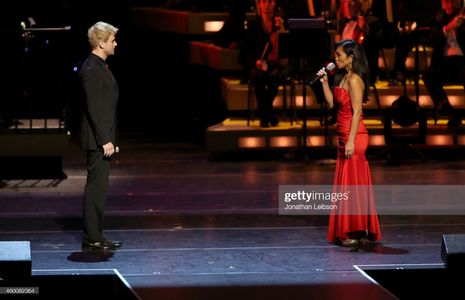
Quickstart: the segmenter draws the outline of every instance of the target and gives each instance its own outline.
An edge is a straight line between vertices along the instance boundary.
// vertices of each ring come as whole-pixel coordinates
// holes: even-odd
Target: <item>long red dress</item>
[[[334,187],[336,192],[340,192],[346,190],[346,188],[351,187],[351,194],[349,200],[339,202],[337,210],[331,210],[328,233],[328,240],[331,241],[343,240],[348,238],[348,232],[367,231],[369,239],[373,241],[381,239],[381,234],[372,189],[372,184],[371,175],[368,162],[365,155],[368,144],[368,133],[364,125],[361,117],[357,133],[354,142],[355,151],[352,157],[348,158],[345,157],[345,145],[348,139],[351,124],[352,114],[350,95],[348,91],[340,87],[334,88],[334,99],[338,109],[337,116],[337,124],[338,140],[336,170],[334,180]]]

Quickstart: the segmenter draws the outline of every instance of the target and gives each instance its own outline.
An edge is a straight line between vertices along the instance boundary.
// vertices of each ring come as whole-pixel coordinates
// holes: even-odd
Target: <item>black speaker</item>
[[[441,257],[443,261],[447,267],[455,268],[460,267],[465,267],[465,234],[460,235],[443,235],[442,242],[441,253]]]
[[[0,283],[17,282],[23,282],[31,279],[31,273],[32,265],[31,261],[30,242],[28,241],[2,241],[0,244]]]

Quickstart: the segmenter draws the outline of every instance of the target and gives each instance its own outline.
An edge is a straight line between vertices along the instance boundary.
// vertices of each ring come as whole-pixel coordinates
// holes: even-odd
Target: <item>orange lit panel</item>
[[[465,135],[459,135],[457,138],[457,144],[462,146],[465,145]]]
[[[419,103],[420,107],[424,107],[422,108],[429,107],[433,107],[434,105],[432,101],[430,96],[426,95],[420,95],[419,98]],[[411,99],[414,101],[416,101],[415,97],[414,95]]]
[[[325,137],[323,136],[311,136],[307,137],[307,145],[310,146],[317,146],[315,147],[321,146],[325,146]]]
[[[385,140],[384,135],[370,135],[369,138],[369,145],[377,146],[381,146],[385,145]]]
[[[450,95],[448,96],[449,102],[450,102],[452,106],[456,107],[458,106],[462,106],[464,102],[464,97],[462,96],[454,95]]]
[[[282,95],[277,95],[274,100],[272,106],[275,107],[282,107],[283,105],[283,100],[284,100]]]
[[[337,146],[338,144],[338,136],[333,136],[331,139],[331,145]]]
[[[390,107],[394,101],[398,99],[399,97],[400,96],[393,95],[387,96],[387,95],[380,98],[381,106]]]
[[[238,145],[239,143],[239,148],[261,148],[266,146],[266,141],[264,137],[241,137],[243,138],[239,138]]]
[[[297,140],[295,136],[281,136],[279,137],[272,137],[270,140],[270,146],[273,147],[296,147],[297,145]]]
[[[406,68],[411,69],[413,69],[415,66],[415,59],[413,57],[409,57],[406,59],[405,66],[406,64]]]
[[[309,92],[308,91],[305,98],[306,102],[306,107],[309,107],[319,105],[315,96]],[[303,96],[301,95],[296,95],[295,98],[295,103],[296,107],[303,107]],[[323,101],[324,101],[324,99],[320,99]]]
[[[217,32],[221,30],[224,24],[224,21],[208,21],[204,22],[204,31],[207,32]]]
[[[449,146],[453,145],[453,136],[451,135],[428,135],[426,141],[427,145],[438,146]]]

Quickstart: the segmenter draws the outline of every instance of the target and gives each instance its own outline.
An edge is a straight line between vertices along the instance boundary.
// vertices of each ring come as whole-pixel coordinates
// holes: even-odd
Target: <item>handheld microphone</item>
[[[311,85],[312,85],[323,77],[323,75],[317,75],[316,77],[311,80],[306,84]],[[335,69],[336,65],[332,62],[328,64],[325,68],[326,71],[330,71],[334,69]]]

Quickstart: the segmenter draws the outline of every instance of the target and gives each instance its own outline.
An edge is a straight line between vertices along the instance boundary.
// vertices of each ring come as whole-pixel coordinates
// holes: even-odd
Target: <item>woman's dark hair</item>
[[[342,46],[342,50],[349,56],[353,55],[352,66],[352,71],[361,77],[365,85],[364,90],[363,100],[365,103],[368,99],[369,90],[370,86],[369,77],[369,69],[367,59],[363,47],[354,40],[347,39],[336,43],[336,49]],[[345,69],[341,69],[336,72],[334,83],[338,85],[346,74],[347,73]]]

